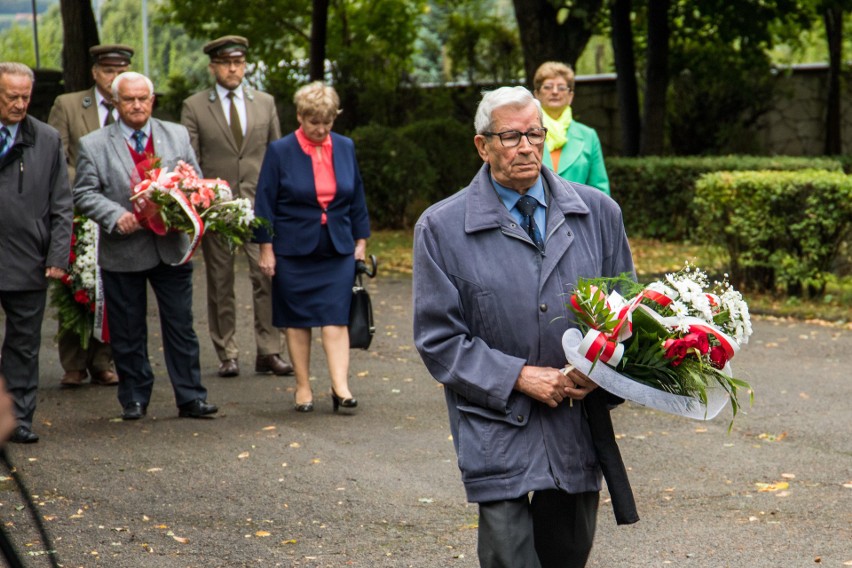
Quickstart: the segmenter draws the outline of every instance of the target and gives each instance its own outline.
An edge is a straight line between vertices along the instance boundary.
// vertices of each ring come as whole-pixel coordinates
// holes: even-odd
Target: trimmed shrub
[[[796,157],[719,156],[715,157],[665,157],[609,158],[606,163],[611,183],[612,196],[621,206],[625,213],[625,224],[630,235],[674,241],[688,239],[694,235],[694,229],[697,224],[697,210],[693,205],[695,183],[702,174],[720,171],[765,170],[799,170],[806,169],[841,170],[841,165],[837,160],[820,158]]]
[[[773,292],[783,289],[788,295],[817,297],[824,294],[827,274],[831,271],[844,242],[852,233],[852,179],[843,173],[818,170],[807,170],[795,172],[718,172],[702,176],[696,184],[695,205],[701,234],[706,238],[725,245],[730,256],[730,276],[734,286],[765,292]]]
[[[416,203],[418,196],[425,195],[434,187],[437,176],[423,149],[402,135],[398,129],[372,124],[353,130],[349,135],[355,142],[358,161],[364,184],[371,225],[375,228],[402,229],[411,227],[421,212]]]

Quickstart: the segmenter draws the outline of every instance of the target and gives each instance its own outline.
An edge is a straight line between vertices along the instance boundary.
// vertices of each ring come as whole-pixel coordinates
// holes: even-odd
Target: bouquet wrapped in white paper
[[[716,283],[711,290],[706,273],[687,264],[683,270],[647,286],[641,286],[625,277],[594,279],[579,282],[568,306],[575,312],[580,329],[569,329],[563,336],[563,350],[569,363],[587,375],[601,387],[619,397],[662,411],[699,420],[710,420],[716,416],[730,400],[734,417],[740,408],[738,393],[742,388],[753,396],[749,383],[733,377],[729,362],[752,333],[748,308],[740,294],[725,281]],[[615,286],[623,290],[630,299],[626,299],[614,290]]]

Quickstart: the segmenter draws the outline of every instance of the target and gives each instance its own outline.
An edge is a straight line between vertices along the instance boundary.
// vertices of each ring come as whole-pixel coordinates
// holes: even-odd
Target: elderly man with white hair
[[[76,207],[101,227],[99,265],[102,271],[113,355],[119,377],[118,394],[123,420],[137,420],[146,415],[154,381],[147,348],[147,287],[150,282],[158,303],[167,371],[171,380],[180,417],[201,418],[214,414],[219,409],[206,401],[207,392],[201,383],[198,339],[193,327],[192,302],[192,263],[179,264],[190,242],[185,233],[169,232],[161,236],[142,227],[134,214],[130,199],[134,180],[139,181],[147,163],[155,156],[161,160],[160,166],[171,170],[182,160],[200,172],[186,127],[152,118],[154,87],[145,75],[126,71],[115,78],[111,88],[120,120],[81,138],[73,194]]]
[[[600,190],[564,180],[541,166],[545,135],[539,102],[524,87],[504,87],[485,94],[476,113],[474,144],[485,164],[467,188],[429,208],[416,223],[414,250],[414,337],[418,351],[433,377],[444,386],[452,435],[468,500],[479,504],[479,560],[484,568],[578,568],[585,565],[593,543],[603,468],[619,524],[639,520],[612,432],[608,406],[615,401],[579,371],[566,369],[560,338],[567,327],[577,325],[566,305],[567,295],[581,278],[611,276],[633,272],[633,264],[619,206]]]

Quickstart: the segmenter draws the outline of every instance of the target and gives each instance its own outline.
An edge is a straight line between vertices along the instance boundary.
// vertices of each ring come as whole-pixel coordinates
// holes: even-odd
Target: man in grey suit
[[[64,276],[68,265],[71,237],[72,203],[60,138],[55,129],[27,115],[34,79],[32,69],[20,63],[0,63],[0,304],[5,314],[5,326],[0,363],[0,375],[5,376],[6,385],[14,401],[17,426],[9,440],[18,443],[35,443],[40,439],[32,430],[38,386],[41,332],[49,279],[58,279]]]
[[[187,131],[183,126],[151,118],[154,100],[154,86],[146,76],[133,72],[126,72],[115,78],[112,91],[120,121],[85,136],[80,140],[76,179],[73,194],[76,207],[101,227],[99,263],[102,270],[113,354],[119,376],[118,394],[123,420],[141,419],[146,413],[154,382],[154,377],[147,353],[147,284],[154,290],[159,308],[166,365],[173,387],[180,417],[202,418],[217,412],[218,408],[206,401],[206,390],[201,383],[198,340],[193,327],[192,302],[192,263],[178,264],[189,244],[187,234],[172,232],[160,236],[143,228],[132,211],[130,199],[134,179],[138,181],[146,159],[157,155],[161,160],[161,166],[170,170],[181,160],[198,169]]]
[[[58,96],[49,114],[48,123],[59,131],[65,151],[70,183],[74,183],[78,141],[87,134],[113,122],[117,116],[112,100],[111,83],[117,75],[128,70],[134,50],[126,45],[94,45],[89,51],[92,61],[92,76],[95,82],[95,87]],[[64,373],[60,383],[62,387],[79,387],[90,374],[92,384],[108,386],[118,385],[118,379],[114,371],[110,346],[95,337],[90,338],[88,349],[83,349],[78,336],[74,333],[62,332],[61,325],[58,337],[59,358]]]
[[[267,145],[281,136],[279,121],[273,97],[244,85],[248,39],[230,34],[207,43],[202,50],[210,57],[209,68],[216,81],[214,88],[197,93],[185,100],[182,108],[181,121],[188,129],[193,147],[206,177],[223,179],[228,182],[235,197],[245,197],[254,202],[258,177]],[[239,374],[239,348],[235,338],[237,306],[234,287],[234,254],[218,235],[207,235],[202,242],[207,280],[207,304],[210,335],[220,361],[218,374],[223,377],[233,377]],[[258,265],[259,244],[247,243],[243,248],[249,263],[249,274],[252,284],[255,339],[257,350],[255,369],[257,373],[293,374],[293,367],[279,356],[282,345],[281,332],[272,326],[271,279],[262,274]]]

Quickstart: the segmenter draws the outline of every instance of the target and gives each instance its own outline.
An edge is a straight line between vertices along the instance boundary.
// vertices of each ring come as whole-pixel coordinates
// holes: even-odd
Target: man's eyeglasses
[[[511,130],[500,132],[482,132],[481,134],[488,137],[493,136],[498,136],[503,147],[511,148],[519,145],[522,137],[525,136],[531,145],[537,145],[543,143],[547,134],[547,128],[533,128],[526,132],[522,132],[515,130]]]
[[[541,86],[541,91],[557,91],[561,93],[570,92],[573,90],[565,85],[558,85],[546,84]]]

